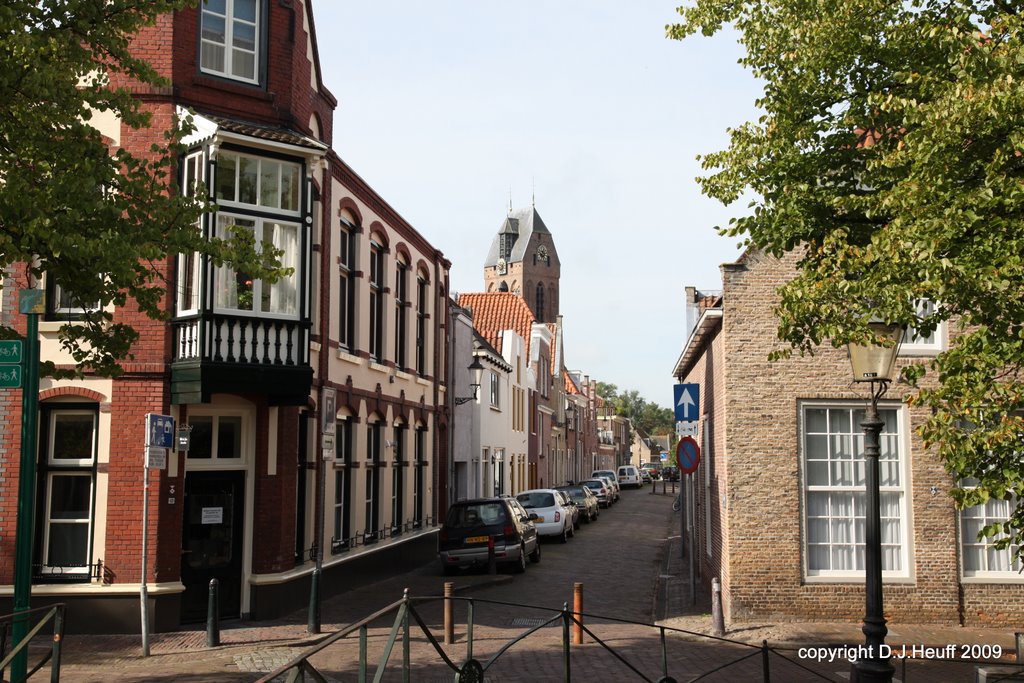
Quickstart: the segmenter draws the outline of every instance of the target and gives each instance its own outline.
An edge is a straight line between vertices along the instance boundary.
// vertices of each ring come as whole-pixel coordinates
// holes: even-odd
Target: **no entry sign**
[[[691,436],[686,436],[681,438],[677,445],[677,460],[681,473],[686,474],[691,474],[697,470],[700,462],[700,449],[696,441]]]

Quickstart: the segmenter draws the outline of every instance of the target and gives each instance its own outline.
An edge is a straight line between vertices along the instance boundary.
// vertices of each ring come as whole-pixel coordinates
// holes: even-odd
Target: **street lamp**
[[[870,382],[871,396],[869,407],[861,424],[865,439],[864,454],[866,469],[865,552],[865,614],[862,630],[865,636],[865,649],[851,667],[851,682],[880,682],[891,683],[894,670],[887,655],[883,657],[882,651],[887,630],[883,607],[882,564],[881,547],[879,477],[880,434],[883,424],[878,414],[877,403],[894,377],[896,356],[904,333],[902,326],[872,321],[868,325],[877,339],[892,342],[885,345],[871,345],[849,344],[848,348],[854,382]]]
[[[470,385],[474,394],[469,397],[455,397],[454,400],[455,405],[461,405],[467,402],[476,400],[478,391],[481,385],[481,379],[484,368],[477,356],[474,356],[472,363],[467,367],[473,374],[474,381]]]

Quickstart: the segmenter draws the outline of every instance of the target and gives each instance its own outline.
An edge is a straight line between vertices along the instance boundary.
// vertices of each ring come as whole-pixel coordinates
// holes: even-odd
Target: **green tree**
[[[800,249],[799,275],[781,290],[779,337],[802,354],[825,342],[874,341],[865,324],[874,315],[929,331],[945,320],[956,330],[949,348],[930,363],[913,366],[904,373],[915,385],[927,371],[937,376],[936,384],[918,390],[909,400],[933,408],[932,417],[918,429],[927,444],[934,445],[955,481],[972,478],[978,487],[953,489],[954,498],[961,507],[1015,494],[1018,505],[1007,522],[984,530],[999,546],[1024,548],[1024,467],[1021,462],[1024,400],[1024,287],[1024,46],[1020,3],[1006,0],[699,0],[680,10],[681,22],[666,28],[670,37],[680,39],[696,33],[712,35],[728,23],[738,29],[746,55],[739,61],[764,83],[759,119],[730,130],[730,146],[701,159],[707,175],[699,180],[704,193],[725,203],[752,196],[749,214],[732,220],[722,232],[775,255]],[[938,303],[933,313],[918,316],[913,302],[925,298]]]
[[[272,246],[261,257],[240,231],[230,240],[204,240],[196,228],[197,218],[209,206],[169,191],[179,148],[174,143],[189,122],[165,133],[164,141],[138,156],[122,148],[112,152],[90,122],[99,114],[114,114],[134,130],[148,128],[151,117],[127,88],[110,88],[112,77],[158,86],[166,84],[149,64],[131,55],[130,37],[161,14],[196,4],[195,0],[6,0],[0,7],[0,136],[0,264],[8,290],[30,286],[44,274],[79,304],[98,302],[99,310],[87,310],[81,319],[63,325],[59,338],[81,369],[116,375],[139,335],[133,327],[114,320],[108,307],[132,304],[155,320],[166,316],[166,284],[162,264],[168,255],[197,251],[211,256],[218,265],[229,259],[240,271],[273,279],[283,274]],[[0,336],[16,336],[10,327],[1,327]],[[26,269],[10,267],[17,263],[28,264]]]

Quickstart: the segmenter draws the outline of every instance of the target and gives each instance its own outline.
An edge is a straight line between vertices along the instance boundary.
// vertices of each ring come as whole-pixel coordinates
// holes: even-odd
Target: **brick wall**
[[[702,383],[702,404],[711,410],[712,432],[711,465],[715,500],[697,500],[712,516],[714,557],[709,561],[701,550],[705,583],[718,571],[722,575],[725,610],[731,620],[768,619],[817,619],[860,620],[864,611],[863,580],[824,582],[807,579],[804,571],[799,421],[801,400],[835,400],[867,404],[867,393],[850,381],[845,349],[822,348],[814,355],[769,363],[766,356],[781,344],[776,339],[776,290],[794,275],[796,254],[777,259],[750,251],[736,264],[723,265],[724,311],[722,328],[683,380]],[[912,431],[925,416],[916,408],[904,408],[911,434],[907,442],[906,521],[905,540],[911,543],[909,579],[884,584],[886,617],[901,621],[1003,625],[1024,623],[1023,585],[959,584],[957,513],[947,492],[952,482],[939,462]],[[890,407],[898,407],[902,386],[894,385],[886,399]],[[723,529],[716,522],[723,512],[727,521]],[[900,363],[922,361],[903,358]]]

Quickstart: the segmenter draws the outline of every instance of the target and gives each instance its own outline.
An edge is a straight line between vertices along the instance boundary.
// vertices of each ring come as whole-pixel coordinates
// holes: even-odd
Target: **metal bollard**
[[[1024,663],[1024,633],[1020,632],[1015,632],[1015,637],[1016,659],[1017,663]]]
[[[219,612],[218,580],[215,578],[210,580],[209,584],[208,603],[207,626],[207,647],[216,647],[220,645]]]
[[[574,600],[573,615],[575,620],[573,626],[573,643],[580,646],[583,642],[582,616],[583,608],[583,584],[580,582],[574,582],[573,587]]]
[[[712,578],[712,635],[719,637],[723,636],[725,632],[724,619],[724,615],[721,600],[721,585],[718,577]]]
[[[488,560],[487,558],[488,573],[493,575],[497,572],[495,553],[495,540],[494,536],[489,536],[488,539]]]
[[[443,590],[444,600],[444,644],[449,645],[455,643],[454,628],[453,605],[452,596],[454,592],[454,586],[453,582],[445,582]]]

